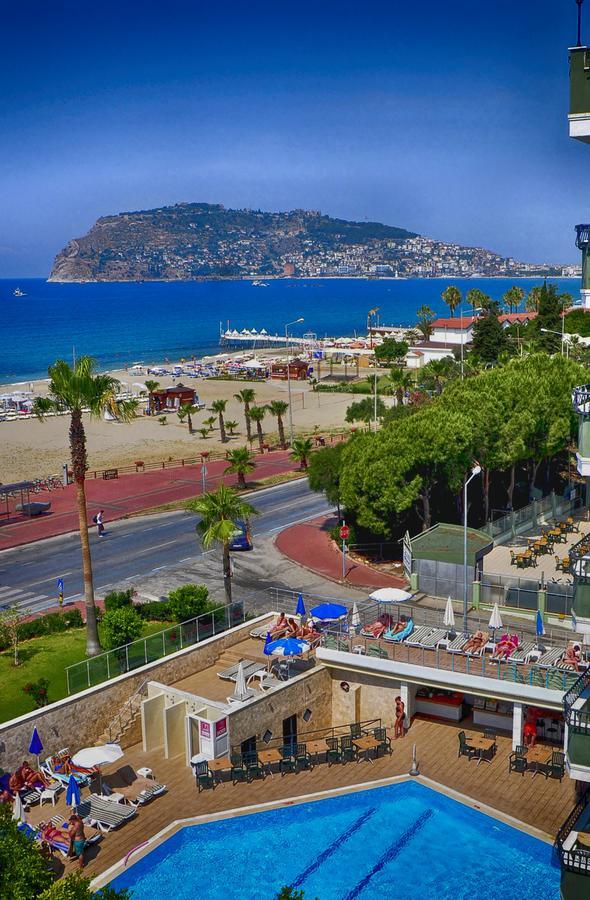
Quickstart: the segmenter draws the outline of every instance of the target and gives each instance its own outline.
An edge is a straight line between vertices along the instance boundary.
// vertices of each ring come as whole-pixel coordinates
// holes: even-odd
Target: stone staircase
[[[100,735],[97,741],[98,745],[111,742],[123,743],[125,738],[130,736],[134,726],[139,725],[142,701],[146,696],[147,681],[144,681],[125,703],[113,719]]]
[[[251,651],[249,646],[246,650],[237,651],[233,648],[229,648],[221,653],[215,662],[215,666],[221,671],[239,663],[243,659],[247,659],[253,662],[262,662],[265,666],[270,658],[263,653],[264,642],[260,641],[260,648],[254,646]]]

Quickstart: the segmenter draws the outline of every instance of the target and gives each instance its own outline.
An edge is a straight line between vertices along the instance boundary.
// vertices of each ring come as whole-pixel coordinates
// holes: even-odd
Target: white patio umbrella
[[[71,758],[74,765],[83,768],[99,767],[103,765],[115,762],[121,758],[124,754],[120,745],[116,743],[108,743],[108,744],[85,748],[79,751]],[[99,771],[99,780],[102,788],[102,778]]]
[[[234,694],[232,695],[231,700],[243,702],[248,699],[254,696],[254,691],[247,688],[246,684],[243,661],[239,661],[236,678]]]
[[[375,591],[369,595],[369,598],[379,603],[399,603],[407,601],[411,599],[413,595],[403,590],[396,588],[382,588]]]
[[[453,606],[451,597],[449,596],[446,604],[444,616],[443,623],[449,632],[453,630],[455,626],[455,619]]]
[[[360,616],[356,602],[354,602],[352,611],[351,620],[351,626],[354,628],[358,627],[361,623],[360,620]]]
[[[13,807],[12,819],[16,821],[26,822],[26,818],[25,811],[20,795],[17,793],[14,800]]]
[[[503,628],[503,624],[499,610],[498,604],[495,603],[492,611],[488,625],[488,627],[494,630]]]

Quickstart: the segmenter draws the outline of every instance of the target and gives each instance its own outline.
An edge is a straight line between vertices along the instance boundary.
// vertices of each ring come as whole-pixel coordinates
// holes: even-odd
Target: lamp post
[[[467,494],[468,486],[472,479],[481,473],[481,466],[477,463],[471,468],[471,473],[464,483],[463,514],[464,512],[464,532],[463,561],[464,565],[463,594],[463,633],[468,634],[468,612],[467,571]]]
[[[285,334],[287,350],[287,375],[288,387],[289,409],[290,444],[292,447],[294,438],[293,429],[292,404],[291,399],[290,359],[289,358],[289,339],[288,330],[291,325],[300,323],[304,321],[304,317],[299,317],[298,319],[288,323],[285,326]]]
[[[566,315],[562,314],[562,331],[560,332],[551,329],[543,328],[540,329],[541,332],[555,334],[561,338],[561,354],[563,357],[564,351],[564,344],[566,349],[566,358],[569,358],[569,344],[565,340],[565,316]]]

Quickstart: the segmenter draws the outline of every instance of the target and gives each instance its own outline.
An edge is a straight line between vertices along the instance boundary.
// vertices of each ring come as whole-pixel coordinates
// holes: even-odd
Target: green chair
[[[459,745],[458,754],[458,758],[462,756],[467,756],[469,759],[473,758],[476,753],[475,748],[469,746],[467,742],[465,731],[461,730],[458,734]]]
[[[329,737],[325,739],[328,746],[328,749],[326,753],[326,760],[328,764],[328,767],[335,763],[340,763],[342,760],[342,755],[339,744],[339,741],[337,737]]]
[[[546,778],[551,777],[559,778],[560,783],[565,773],[565,756],[563,752],[553,751],[545,771]]]
[[[245,765],[248,780],[250,780],[254,777],[261,777],[263,780],[266,776],[266,773],[262,764],[259,760],[258,754],[255,750],[250,752],[244,753],[242,758],[244,767]]]
[[[512,752],[509,757],[509,774],[513,771],[521,774],[524,776],[528,766],[526,756],[527,748],[522,745],[518,745],[515,751]]]
[[[353,743],[353,738],[350,736],[343,736],[340,740],[340,746],[342,761],[346,762],[347,760],[358,761],[358,753],[357,749]]]
[[[293,745],[286,745],[280,748],[281,759],[279,762],[279,771],[281,776],[288,772],[297,772],[297,764],[294,752],[294,748]]]
[[[233,786],[239,781],[248,781],[248,772],[243,760],[242,754],[236,753],[230,753],[230,775]]]
[[[380,745],[377,749],[377,756],[381,748],[390,755],[392,755],[392,750],[391,739],[388,737],[386,729],[384,727],[374,728],[373,732],[374,738],[380,742]]]
[[[386,650],[378,646],[369,646],[367,652],[367,656],[382,659],[389,659],[388,654]]]
[[[215,789],[215,781],[213,775],[209,770],[208,763],[204,761],[196,764],[195,769],[195,775],[198,789],[198,793],[208,788]]]
[[[362,737],[362,731],[361,727],[359,723],[354,723],[349,725],[350,731],[350,735],[353,740]]]
[[[305,743],[297,743],[294,753],[297,771],[304,769],[313,769],[313,763],[311,755],[308,751]]]

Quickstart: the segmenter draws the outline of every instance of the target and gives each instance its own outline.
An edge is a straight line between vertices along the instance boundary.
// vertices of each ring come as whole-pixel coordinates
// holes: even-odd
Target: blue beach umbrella
[[[310,644],[304,640],[297,638],[283,638],[278,640],[269,642],[268,646],[264,646],[266,655],[287,656],[299,656],[306,652],[310,649]]]
[[[79,785],[72,773],[69,779],[66,794],[66,804],[76,808],[80,803],[80,790]]]
[[[314,619],[325,621],[335,621],[344,618],[348,613],[348,608],[344,605],[333,603],[323,603],[311,609],[311,614]]]
[[[545,633],[543,619],[541,611],[538,608],[536,618],[536,632],[537,638],[543,637]]]
[[[37,727],[34,727],[34,729],[30,743],[28,752],[35,755],[37,758],[37,767],[39,767],[39,756],[43,749],[42,743],[38,733]]]
[[[266,635],[265,643],[264,646],[263,651],[265,655],[270,655],[270,653],[269,649],[268,649],[272,642],[270,631],[268,631]]]
[[[296,610],[296,614],[301,616],[305,616],[306,612],[302,595],[303,594],[299,593],[298,598]]]

